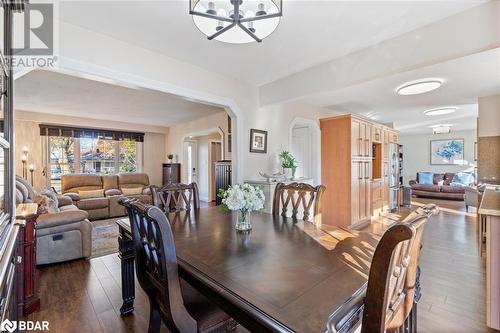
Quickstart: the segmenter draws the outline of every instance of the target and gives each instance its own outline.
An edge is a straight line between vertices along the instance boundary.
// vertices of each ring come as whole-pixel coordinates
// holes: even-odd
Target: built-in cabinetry
[[[389,143],[399,142],[399,132],[382,124],[354,115],[344,115],[320,120],[322,141],[322,184],[326,186],[323,202],[323,224],[354,228],[370,221],[373,215],[379,214],[389,205]]]

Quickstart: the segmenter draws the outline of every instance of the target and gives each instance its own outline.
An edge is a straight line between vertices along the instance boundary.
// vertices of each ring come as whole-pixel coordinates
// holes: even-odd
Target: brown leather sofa
[[[136,198],[145,203],[151,204],[152,200],[149,188],[149,179],[147,174],[143,173],[121,173],[117,175],[70,174],[63,175],[61,179],[61,189],[63,194],[71,197],[75,205],[80,209],[88,212],[90,220],[95,220],[113,217],[125,216],[126,214],[124,207],[118,204],[118,200],[124,196]],[[89,194],[88,190],[94,192]]]
[[[433,173],[433,184],[419,184],[419,173],[417,173],[416,180],[410,180],[409,183],[412,189],[412,194],[418,197],[423,197],[443,199],[464,200],[465,187],[461,186],[454,186],[450,185],[455,174],[456,173]]]

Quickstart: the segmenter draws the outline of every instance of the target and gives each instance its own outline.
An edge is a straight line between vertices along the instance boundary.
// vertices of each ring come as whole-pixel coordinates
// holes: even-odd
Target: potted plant
[[[295,174],[297,166],[297,161],[293,155],[288,151],[285,150],[280,153],[281,163],[282,168],[286,178],[291,179],[295,178]]]
[[[222,199],[222,204],[224,208],[238,211],[238,218],[235,229],[239,231],[248,231],[252,229],[250,213],[255,210],[261,210],[264,206],[265,197],[262,190],[249,184],[244,184],[242,185],[232,185],[226,190],[221,189],[218,194]]]
[[[174,155],[172,154],[168,154],[167,156],[169,163],[172,163],[173,161]]]

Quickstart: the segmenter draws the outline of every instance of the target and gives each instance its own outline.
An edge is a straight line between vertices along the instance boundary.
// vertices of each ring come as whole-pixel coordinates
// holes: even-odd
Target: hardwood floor
[[[423,295],[418,307],[418,331],[422,333],[458,333],[497,332],[486,327],[485,322],[485,262],[477,254],[475,218],[473,214],[466,214],[463,202],[432,200],[443,208],[438,216],[433,217],[427,225],[424,236],[421,259]],[[114,254],[89,260],[79,260],[41,268],[40,289],[41,309],[29,316],[28,320],[49,320],[51,332],[73,332],[77,333],[104,332],[118,333],[123,332],[146,333],[149,314],[149,306],[145,296],[136,283],[136,298],[134,315],[122,317],[118,314],[121,305],[120,274],[120,263],[118,255]],[[378,226],[374,224],[371,228],[376,231]],[[419,198],[418,202],[431,202]],[[386,225],[389,219],[381,219]],[[167,332],[166,328],[162,326],[162,332]],[[400,215],[406,214],[404,209]]]

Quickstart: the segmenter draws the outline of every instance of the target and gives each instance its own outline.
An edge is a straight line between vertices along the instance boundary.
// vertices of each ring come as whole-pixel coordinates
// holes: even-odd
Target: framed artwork
[[[250,132],[250,152],[257,153],[267,153],[267,138],[268,132],[266,131],[259,130],[255,129],[251,129]]]
[[[430,164],[437,165],[446,165],[463,164],[464,156],[464,139],[448,139],[444,140],[430,140]]]

